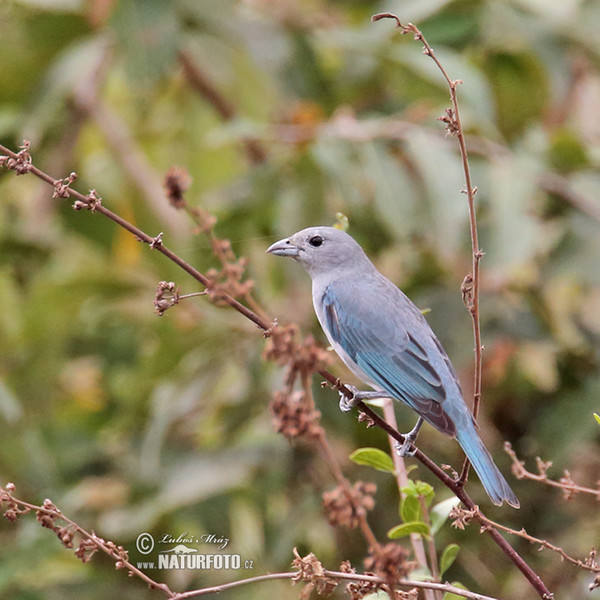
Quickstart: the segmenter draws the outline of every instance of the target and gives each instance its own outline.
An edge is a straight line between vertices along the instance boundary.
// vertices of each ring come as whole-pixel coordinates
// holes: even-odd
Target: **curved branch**
[[[170,600],[186,600],[190,598],[211,594],[216,594],[239,586],[271,580],[288,579],[297,580],[298,572],[288,572],[263,575],[236,581],[208,588],[193,590],[173,596]],[[426,590],[435,590],[447,593],[451,593],[472,600],[498,600],[492,597],[453,586],[448,583],[440,583],[425,581],[417,581],[402,579],[395,582],[398,587],[418,588]],[[349,573],[324,569],[323,576],[341,581],[355,581],[386,585],[388,581],[378,576]]]

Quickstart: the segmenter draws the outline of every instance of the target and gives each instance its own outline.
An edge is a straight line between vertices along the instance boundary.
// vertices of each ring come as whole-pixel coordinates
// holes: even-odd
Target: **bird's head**
[[[300,231],[271,245],[266,252],[281,256],[291,257],[301,263],[312,277],[324,274],[333,274],[371,264],[361,247],[352,237],[343,231],[332,227],[312,227]]]

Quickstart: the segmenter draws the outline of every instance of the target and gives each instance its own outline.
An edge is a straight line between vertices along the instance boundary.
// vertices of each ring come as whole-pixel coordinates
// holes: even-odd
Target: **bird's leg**
[[[402,444],[396,441],[395,448],[397,452],[400,457],[410,456],[414,456],[417,449],[414,445],[415,440],[422,425],[424,420],[420,415],[416,424],[411,431],[404,435],[404,441]]]
[[[346,388],[352,392],[352,397],[348,398],[343,392],[339,392],[340,396],[339,407],[344,412],[348,412],[360,402],[366,400],[381,398],[393,398],[395,397],[384,391],[361,391],[350,385],[345,385]]]

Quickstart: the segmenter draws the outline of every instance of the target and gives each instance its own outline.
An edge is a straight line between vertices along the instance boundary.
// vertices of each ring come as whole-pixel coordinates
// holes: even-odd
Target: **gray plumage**
[[[267,251],[276,255],[292,257],[304,267],[312,278],[313,304],[319,321],[331,345],[349,368],[364,382],[376,390],[403,402],[412,408],[425,420],[441,432],[456,438],[468,457],[493,502],[499,505],[505,500],[514,507],[520,506],[518,500],[495,464],[479,437],[469,409],[463,399],[458,379],[448,357],[419,309],[392,283],[376,269],[357,242],[347,233],[331,227],[313,227],[301,231],[272,245]]]

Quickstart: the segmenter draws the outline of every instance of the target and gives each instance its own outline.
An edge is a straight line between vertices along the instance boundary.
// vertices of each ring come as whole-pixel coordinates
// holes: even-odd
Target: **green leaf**
[[[349,456],[350,460],[358,464],[372,467],[380,471],[385,472],[394,473],[395,471],[394,465],[391,457],[386,453],[376,448],[367,447],[358,449]]]
[[[404,537],[414,533],[421,535],[428,536],[429,534],[429,526],[425,523],[421,521],[414,521],[401,524],[388,531],[388,537],[391,539],[396,539]]]
[[[486,70],[496,102],[498,124],[505,137],[513,139],[527,128],[531,122],[537,119],[547,105],[549,80],[547,72],[539,58],[530,52],[518,51],[507,51],[503,49],[495,52],[488,52],[485,58]]]
[[[453,496],[438,503],[432,508],[430,513],[431,527],[432,534],[436,534],[441,528],[446,521],[453,507],[459,504],[460,501],[457,497]]]
[[[416,487],[418,495],[424,497],[426,502],[426,505],[429,506],[434,498],[435,492],[434,488],[429,484],[422,481],[418,480],[414,483],[416,483]]]
[[[551,134],[551,145],[547,152],[548,160],[552,169],[563,173],[570,172],[585,168],[589,165],[589,160],[584,143],[579,139],[579,135],[571,129],[563,126]]]
[[[455,544],[449,544],[443,551],[440,558],[440,578],[454,562],[458,554],[460,549],[459,545]]]
[[[409,480],[407,485],[401,488],[401,492],[406,495],[408,496],[412,495],[413,496],[418,496],[416,485],[414,481],[413,480]]]
[[[434,488],[429,484],[425,482],[418,480],[414,481],[410,479],[408,485],[403,487],[401,490],[405,495],[410,496],[410,495],[419,497],[420,496],[424,497],[426,502],[427,506],[429,506],[435,494]]]
[[[443,596],[443,600],[464,600],[464,596],[460,596],[456,594],[452,593],[447,593]],[[451,583],[452,586],[456,588],[462,589],[468,591],[468,588],[461,583],[456,581]]]
[[[410,579],[416,581],[421,581],[432,580],[433,578],[431,571],[426,567],[422,566],[410,572]]]
[[[598,423],[599,425],[600,423],[600,415],[599,415],[596,413],[594,413],[594,416],[595,418]]]
[[[400,506],[400,516],[403,522],[422,521],[422,512],[420,502],[418,496],[410,494],[403,497]]]
[[[363,597],[363,600],[389,600],[390,596],[385,592],[381,590],[377,590],[379,591],[374,592]]]

